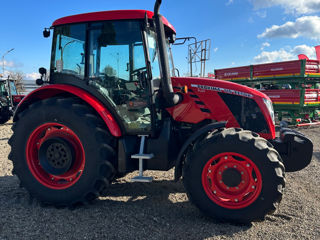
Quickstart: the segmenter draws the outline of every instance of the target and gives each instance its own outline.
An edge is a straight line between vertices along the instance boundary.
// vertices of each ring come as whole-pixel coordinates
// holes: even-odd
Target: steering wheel
[[[148,69],[145,67],[143,67],[141,68],[136,69],[131,72],[131,75],[135,75],[141,71],[144,70]]]
[[[136,69],[131,72],[131,75],[137,75],[140,87],[143,89],[144,89],[144,83],[142,82],[142,78],[138,75],[142,73],[142,71],[147,69],[147,67],[144,67]]]

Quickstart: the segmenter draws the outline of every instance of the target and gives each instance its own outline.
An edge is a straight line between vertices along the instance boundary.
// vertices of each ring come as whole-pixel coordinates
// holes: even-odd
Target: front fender
[[[186,141],[181,148],[176,161],[175,168],[175,181],[178,181],[179,179],[182,175],[182,170],[183,156],[186,154],[189,147],[193,143],[199,139],[202,135],[217,129],[223,128],[226,126],[226,122],[215,122],[217,123],[212,123],[205,126],[199,129],[192,134]]]
[[[53,84],[44,86],[35,90],[29,94],[25,97],[23,99],[19,104],[14,114],[13,121],[17,121],[19,113],[25,109],[31,104],[38,101],[49,98],[59,95],[63,94],[67,94],[73,96],[75,96],[81,99],[93,108],[100,116],[106,124],[111,134],[115,137],[120,137],[122,134],[119,126],[115,119],[107,108],[95,97],[89,93],[84,90],[74,86],[62,84]]]

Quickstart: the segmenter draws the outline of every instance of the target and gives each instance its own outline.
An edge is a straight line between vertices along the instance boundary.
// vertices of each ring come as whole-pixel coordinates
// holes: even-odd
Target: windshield
[[[55,29],[53,41],[53,52],[51,62],[51,70],[55,73],[62,73],[75,75],[81,78],[85,77],[84,76],[85,57],[84,53],[85,49],[86,28],[85,24],[77,24],[73,25],[69,25],[57,27]]]
[[[150,30],[147,34],[147,43],[149,54],[150,64],[151,62],[152,77],[153,79],[158,78],[160,78],[160,68],[158,56],[158,50],[157,45],[156,36],[155,32],[151,31]]]
[[[0,95],[3,96],[3,95],[6,91],[5,83],[6,82],[2,81],[0,83]]]
[[[17,91],[16,87],[13,81],[10,81],[10,90],[12,95],[17,95],[18,94]]]
[[[160,66],[159,62],[157,42],[156,37],[156,33],[153,31],[149,31],[147,34],[147,42],[149,53],[149,58],[151,63],[152,75],[153,79],[158,78],[160,78]],[[167,47],[168,58],[169,62],[170,73],[173,77],[173,65],[172,58],[169,41],[168,40],[166,41]]]

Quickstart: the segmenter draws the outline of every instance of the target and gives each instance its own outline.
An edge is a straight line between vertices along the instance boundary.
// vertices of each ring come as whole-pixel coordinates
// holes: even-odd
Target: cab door
[[[94,23],[89,26],[89,34],[87,62],[89,85],[93,87],[102,94],[116,111],[119,117],[122,121],[127,133],[138,134],[149,134],[152,129],[151,107],[149,101],[150,93],[149,84],[145,84],[145,79],[147,79],[146,56],[144,49],[141,26],[140,21],[109,21],[100,23]]]

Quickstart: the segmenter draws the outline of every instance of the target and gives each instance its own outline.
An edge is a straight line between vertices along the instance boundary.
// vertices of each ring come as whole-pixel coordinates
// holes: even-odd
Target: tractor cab
[[[156,114],[154,106],[157,92],[159,89],[161,72],[155,28],[152,19],[153,13],[148,11],[132,10],[123,10],[84,14],[59,19],[53,23],[53,41],[50,74],[50,83],[55,84],[64,83],[82,88],[90,92],[111,109],[113,114],[121,125],[121,129],[130,134],[146,134],[151,133],[152,125],[156,125],[161,118],[160,114]],[[166,46],[169,50],[169,40],[175,36],[175,30],[165,19]]]

